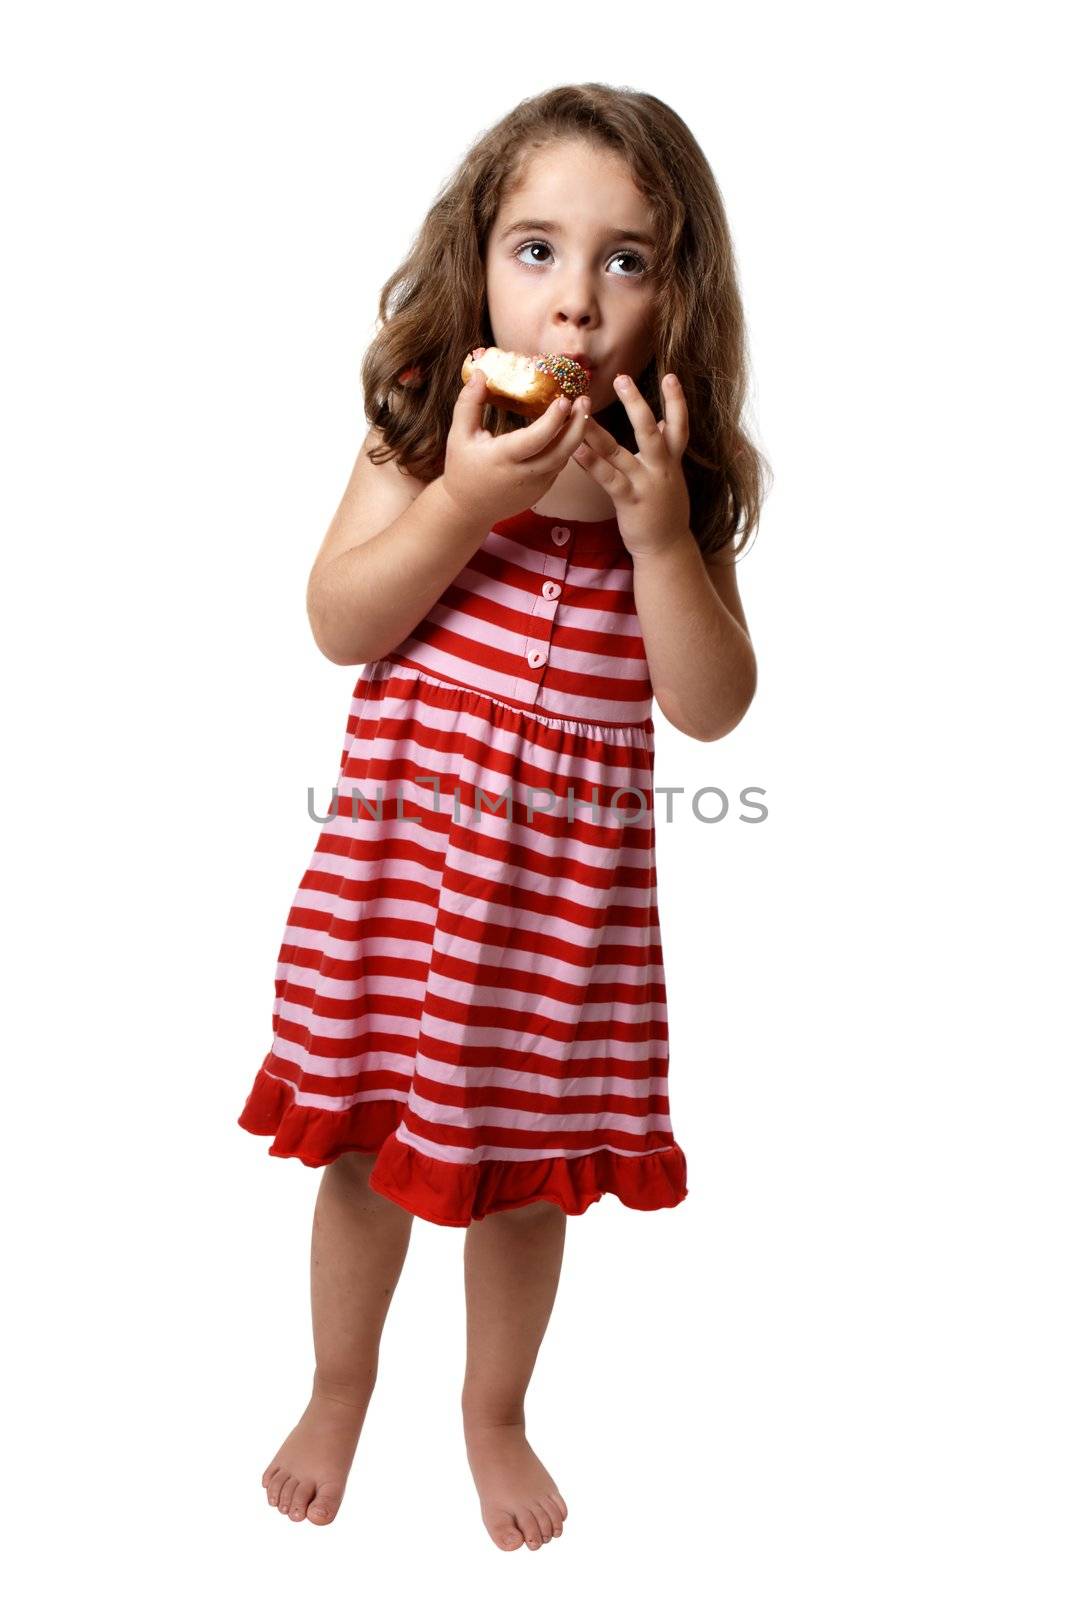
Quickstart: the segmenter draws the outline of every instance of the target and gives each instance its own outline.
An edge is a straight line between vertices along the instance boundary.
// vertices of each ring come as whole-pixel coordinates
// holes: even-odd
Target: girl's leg
[[[502,1549],[518,1549],[525,1541],[532,1550],[561,1532],[567,1509],[557,1486],[526,1440],[524,1398],[556,1295],[565,1238],[566,1214],[553,1202],[541,1202],[490,1215],[469,1225],[465,1247],[465,1278],[467,1309],[467,1363],[462,1402],[467,1454],[481,1501],[483,1521],[495,1543]]]
[[[316,1364],[312,1394],[306,1410],[262,1476],[270,1503],[296,1521],[306,1516],[316,1524],[331,1522],[339,1507],[377,1374],[379,1343],[389,1305],[407,1253],[413,1215],[368,1187],[367,1178],[377,1156],[347,1153],[326,1167],[320,1184],[314,1216],[311,1257],[311,1297]]]

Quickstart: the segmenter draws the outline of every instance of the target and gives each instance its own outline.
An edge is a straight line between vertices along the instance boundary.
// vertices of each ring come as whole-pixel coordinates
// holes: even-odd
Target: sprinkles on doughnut
[[[488,396],[494,404],[528,418],[538,418],[562,394],[573,400],[589,391],[589,374],[579,362],[559,354],[547,352],[532,356],[489,347],[476,356],[473,352],[465,358],[461,371],[462,383],[467,383],[475,370],[481,370],[485,376]]]

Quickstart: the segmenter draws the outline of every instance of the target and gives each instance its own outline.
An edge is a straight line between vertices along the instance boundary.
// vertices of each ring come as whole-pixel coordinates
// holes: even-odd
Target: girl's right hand
[[[477,368],[458,395],[447,441],[443,485],[462,515],[490,526],[527,509],[544,496],[583,438],[589,410],[589,397],[582,397],[572,409],[570,400],[562,407],[557,400],[525,427],[495,437],[481,425],[483,409],[490,399],[484,373]]]

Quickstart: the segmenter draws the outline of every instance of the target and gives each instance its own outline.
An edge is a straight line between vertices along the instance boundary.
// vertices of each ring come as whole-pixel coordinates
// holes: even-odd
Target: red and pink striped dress
[[[371,1187],[425,1220],[462,1227],[492,1212],[548,1200],[577,1216],[607,1192],[637,1210],[676,1206],[686,1195],[686,1163],[669,1116],[667,1006],[656,891],[651,684],[633,596],[633,567],[616,522],[555,519],[529,510],[495,524],[479,549],[405,641],[363,669],[355,685],[334,802],[290,911],[276,970],[272,1041],[238,1121],[249,1132],[273,1137],[268,1153],[321,1167],[347,1151],[377,1152]]]

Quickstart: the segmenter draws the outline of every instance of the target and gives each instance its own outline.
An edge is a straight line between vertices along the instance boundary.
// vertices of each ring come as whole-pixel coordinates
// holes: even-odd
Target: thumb
[[[475,369],[463,387],[460,400],[467,432],[475,433],[480,429],[482,420],[482,409],[487,399],[486,379],[481,369]]]

